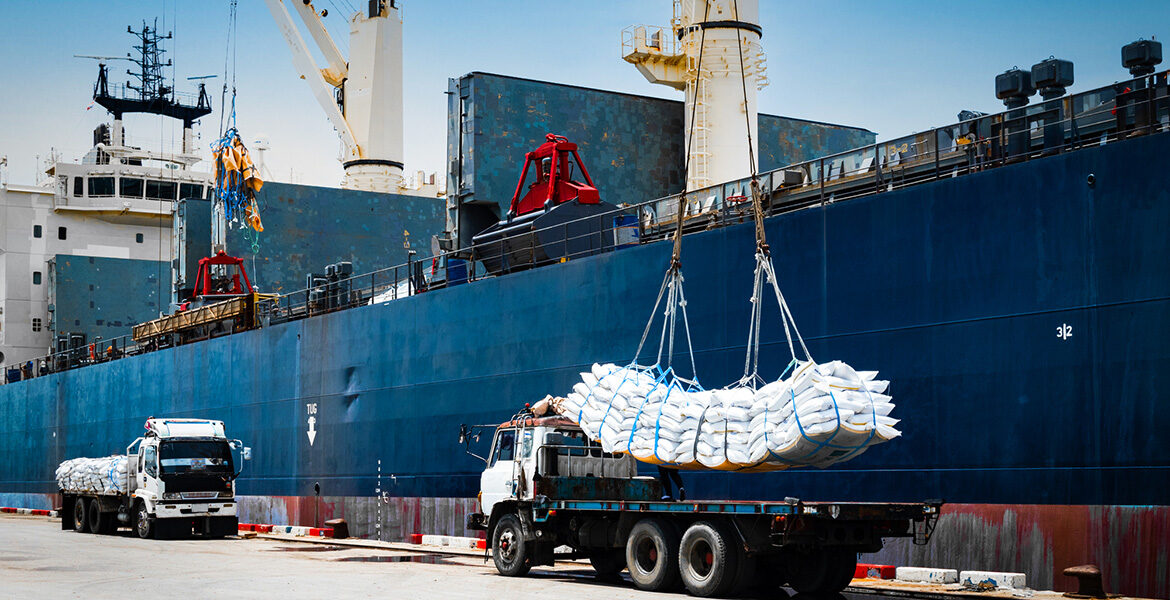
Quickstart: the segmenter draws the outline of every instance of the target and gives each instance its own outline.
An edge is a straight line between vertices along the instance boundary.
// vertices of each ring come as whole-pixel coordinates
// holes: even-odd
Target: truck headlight
[[[162,499],[167,500],[177,500],[181,499],[181,494],[176,492],[166,492],[162,494]]]

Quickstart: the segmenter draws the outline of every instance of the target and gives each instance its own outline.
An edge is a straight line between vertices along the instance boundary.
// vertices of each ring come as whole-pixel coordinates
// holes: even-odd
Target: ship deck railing
[[[756,179],[766,217],[871,196],[939,180],[954,178],[1089,147],[1109,144],[1139,136],[1170,132],[1169,70],[999,113],[982,115],[953,124],[760,173]],[[533,259],[527,264],[509,264],[512,272],[669,239],[677,227],[678,210],[683,210],[684,235],[752,221],[751,176],[734,181],[618,208],[586,219],[609,220],[610,227],[580,229],[580,220],[554,226],[559,231],[525,233],[524,238],[534,246],[525,254]],[[279,296],[270,311],[259,317],[260,327],[373,304],[379,304],[487,278],[510,275],[488,273],[473,258],[485,258],[481,249],[470,246],[359,275],[337,278],[325,284]],[[77,342],[38,359],[6,365],[0,373],[0,385],[160,349],[180,342],[137,344],[129,335],[116,338]],[[566,248],[578,248],[553,260],[540,260],[536,251],[538,233],[548,233]],[[628,218],[634,216],[636,235],[618,240],[615,226],[620,218],[625,232],[629,232]],[[582,235],[570,235],[577,229],[593,231]]]

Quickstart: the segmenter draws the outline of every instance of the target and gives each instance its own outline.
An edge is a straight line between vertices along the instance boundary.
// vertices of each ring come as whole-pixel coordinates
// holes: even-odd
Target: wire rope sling
[[[575,422],[607,452],[628,452],[641,462],[694,470],[768,471],[807,466],[824,467],[856,457],[874,445],[900,437],[896,419],[889,416],[894,406],[887,392],[890,382],[877,379],[877,371],[858,371],[842,361],[818,363],[812,358],[781,289],[765,234],[764,213],[748,127],[752,209],[755,226],[755,263],[743,376],[726,387],[708,390],[699,383],[688,319],[681,258],[682,236],[687,193],[680,195],[671,261],[631,364],[594,364],[567,396],[550,400],[552,409]],[[759,364],[763,307],[769,297],[775,298],[791,360],[778,378],[770,381],[760,375]],[[637,362],[661,307],[664,311],[655,363],[646,366]],[[691,370],[690,378],[679,375],[673,364],[676,336],[685,342]]]

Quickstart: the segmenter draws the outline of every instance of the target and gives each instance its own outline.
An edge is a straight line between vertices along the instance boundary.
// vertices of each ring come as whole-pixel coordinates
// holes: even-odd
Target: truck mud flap
[[[238,517],[233,516],[229,517],[225,516],[223,517],[207,517],[196,522],[196,531],[206,536],[213,537],[222,537],[238,534]]]
[[[70,495],[64,495],[62,499],[61,506],[59,510],[59,515],[61,519],[61,530],[73,530],[75,526],[73,515],[74,507],[74,502],[78,499],[74,496]]]

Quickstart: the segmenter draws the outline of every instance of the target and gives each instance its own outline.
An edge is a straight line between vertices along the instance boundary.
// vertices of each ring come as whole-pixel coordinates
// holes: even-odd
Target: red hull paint
[[[918,547],[903,542],[891,543],[871,561],[910,566],[927,566],[943,568],[1024,572],[1030,588],[1076,591],[1076,580],[1061,573],[1067,567],[1085,564],[1096,564],[1102,569],[1106,591],[1150,598],[1170,598],[1170,506],[1008,505],[968,504],[948,504],[944,508],[934,537],[928,546]]]

